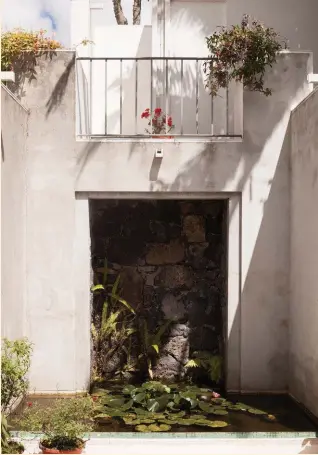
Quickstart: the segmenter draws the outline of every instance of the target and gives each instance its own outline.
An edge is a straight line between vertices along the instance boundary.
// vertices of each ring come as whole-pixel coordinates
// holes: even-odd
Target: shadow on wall
[[[120,87],[122,87],[122,133],[128,135],[143,134],[148,122],[140,119],[141,114],[147,107],[151,108],[151,93],[153,101],[152,108],[161,107],[168,115],[172,115],[176,127],[174,132],[180,134],[182,122],[184,133],[196,134],[196,126],[195,112],[196,104],[196,91],[198,87],[200,127],[200,134],[211,134],[211,99],[208,92],[205,88],[202,64],[199,60],[197,72],[195,61],[184,61],[182,90],[181,86],[181,61],[168,61],[154,60],[152,80],[151,79],[151,61],[138,61],[138,70],[133,59],[126,65],[123,61],[123,77],[116,76],[107,88],[108,109],[115,104],[117,108],[112,113],[107,115],[107,127],[108,133],[119,134],[120,110]],[[200,18],[190,17],[186,15],[182,18],[183,26],[194,27],[204,36],[212,32]],[[225,122],[225,107],[226,101],[222,92],[214,102],[220,118],[220,111],[223,110],[222,121],[224,128]],[[145,55],[145,46],[150,46],[145,40],[146,36],[144,28],[136,54],[137,58]],[[103,92],[105,86],[104,67],[102,66],[99,73],[100,91]],[[119,62],[108,62],[108,68],[118,75],[120,71]],[[220,127],[216,118],[214,134],[224,134]],[[96,134],[104,134],[104,128],[100,126],[93,127]],[[182,111],[184,116],[181,120],[181,96],[183,101]],[[136,99],[136,72],[137,74],[137,85],[138,99]],[[167,101],[164,95],[166,88],[169,95]],[[94,62],[97,66],[101,62]]]
[[[75,53],[63,73],[60,77],[54,88],[50,97],[46,104],[47,111],[46,112],[46,118],[58,108],[61,104],[64,98],[69,79],[69,77],[75,66]]]
[[[13,62],[13,70],[15,74],[15,82],[8,82],[7,85],[10,91],[20,100],[27,94],[24,88],[26,83],[31,84],[33,80],[37,79],[37,72],[36,68],[39,62],[44,58],[51,61],[58,54],[54,51],[43,51],[35,55],[34,53],[28,52],[23,53],[20,57]]]
[[[317,454],[318,449],[317,446],[317,439],[313,438],[305,438],[302,444],[303,449],[298,453],[300,454]],[[318,433],[316,433],[316,438],[318,438]]]

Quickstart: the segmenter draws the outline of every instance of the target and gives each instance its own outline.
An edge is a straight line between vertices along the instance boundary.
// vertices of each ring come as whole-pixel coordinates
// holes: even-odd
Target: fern
[[[186,363],[185,368],[202,368],[207,371],[209,375],[211,380],[216,383],[220,382],[222,371],[222,360],[221,356],[212,355],[208,352],[204,351],[193,352],[193,359],[191,359]]]

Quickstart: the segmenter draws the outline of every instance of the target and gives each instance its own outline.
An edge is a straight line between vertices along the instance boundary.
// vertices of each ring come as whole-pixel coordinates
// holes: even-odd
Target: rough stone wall
[[[188,360],[191,353],[197,350],[203,350],[223,355],[223,315],[226,301],[225,290],[226,238],[225,215],[226,201],[119,201],[92,200],[91,208],[92,266],[97,267],[106,257],[110,268],[115,275],[120,272],[124,298],[146,317],[149,329],[154,330],[165,319],[175,318],[168,332],[157,364],[154,371],[157,378],[174,379],[182,378],[185,372],[184,365]]]

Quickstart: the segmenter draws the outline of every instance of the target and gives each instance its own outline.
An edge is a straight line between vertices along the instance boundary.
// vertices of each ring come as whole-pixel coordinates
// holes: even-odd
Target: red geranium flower
[[[162,109],[160,108],[156,108],[154,111],[154,112],[156,116],[160,116],[160,115],[162,111]]]
[[[32,406],[32,402],[27,402],[27,406],[30,407]]]
[[[170,126],[171,128],[172,124],[172,118],[170,117],[168,117],[168,121],[167,122],[168,126]]]
[[[150,109],[148,108],[141,114],[141,118],[148,118],[150,114]]]

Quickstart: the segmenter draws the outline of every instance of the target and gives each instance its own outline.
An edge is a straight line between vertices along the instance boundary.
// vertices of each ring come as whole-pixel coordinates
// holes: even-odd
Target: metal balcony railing
[[[78,57],[76,64],[77,86],[77,137],[120,138],[149,138],[156,139],[157,135],[172,138],[242,138],[243,92],[241,84],[234,83],[226,89],[221,89],[217,97],[211,97],[205,85],[205,76],[202,68],[206,58],[149,57],[145,58]],[[150,129],[145,119],[140,116],[147,107],[152,111],[156,108],[161,108],[166,115],[166,123],[171,116],[175,128],[169,132],[169,126],[158,135],[145,132],[146,128]]]

